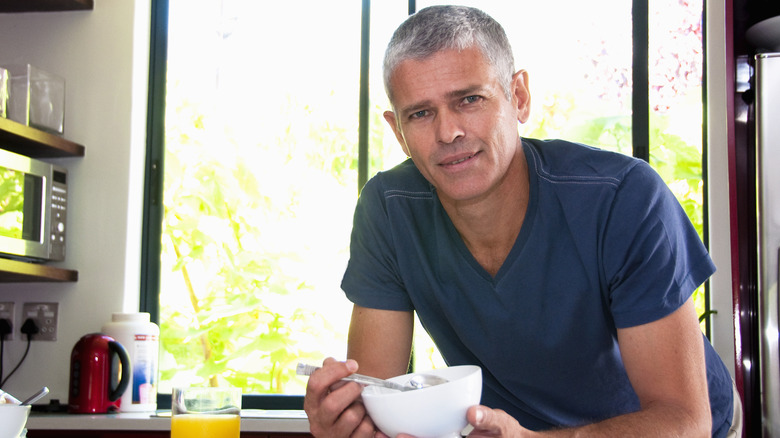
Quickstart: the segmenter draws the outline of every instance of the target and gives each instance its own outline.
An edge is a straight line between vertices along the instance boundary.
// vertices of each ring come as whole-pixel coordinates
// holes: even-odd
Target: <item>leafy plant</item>
[[[321,96],[300,103],[288,95],[276,115],[269,108],[281,94],[256,98],[248,119],[255,123],[248,136],[241,128],[219,118],[223,109],[217,108],[201,88],[184,91],[176,80],[168,81],[163,234],[161,301],[162,381],[192,385],[234,385],[253,393],[291,393],[290,388],[301,390],[304,384],[292,374],[295,362],[331,355],[325,341],[346,336],[336,321],[328,320],[313,302],[328,303],[304,259],[347,258],[346,236],[336,236],[332,223],[349,225],[357,190],[357,126],[334,118],[337,106]],[[631,155],[631,126],[625,110],[630,88],[630,68],[614,60],[603,40],[581,51],[589,66],[583,72],[601,100],[617,103],[608,110],[574,119],[573,109],[599,103],[579,101],[566,91],[542,97],[545,104],[526,136],[539,138],[560,137]],[[673,190],[700,234],[703,216],[700,149],[669,128],[671,116],[657,110],[651,122],[651,163]],[[681,4],[690,14],[670,33],[654,69],[652,96],[653,110],[670,108],[674,100],[700,84],[701,67],[686,54],[701,47],[700,5]],[[386,128],[380,107],[374,107],[369,119],[369,167],[372,173],[396,163],[398,146],[395,141],[385,141]],[[422,347],[420,356],[433,363],[434,347]],[[17,198],[0,201],[4,212],[10,210]],[[699,314],[704,314],[702,292],[696,291]],[[231,39],[232,32],[217,33],[219,39]],[[687,46],[669,49],[683,39]],[[674,5],[655,8],[665,12]]]
[[[10,169],[1,168],[0,173],[0,201],[0,235],[15,238],[22,238],[23,231],[23,215],[22,211],[24,206],[24,174]]]
[[[302,205],[299,200],[306,185],[283,185],[287,191],[278,196],[268,195],[274,190],[269,180],[279,180],[300,156],[305,158],[303,165],[348,180],[354,160],[343,159],[350,153],[333,153],[348,143],[346,132],[326,126],[311,131],[319,144],[332,144],[321,150],[296,148],[302,139],[279,139],[288,149],[258,144],[256,157],[279,166],[272,175],[264,172],[267,168],[242,155],[236,143],[227,136],[216,145],[206,132],[211,120],[199,113],[195,105],[186,102],[172,114],[180,119],[170,125],[166,150],[165,203],[163,238],[163,255],[175,276],[168,276],[170,284],[163,284],[162,297],[161,339],[165,355],[161,371],[163,380],[188,379],[188,384],[239,386],[252,393],[283,393],[294,378],[295,361],[324,356],[312,340],[334,332],[329,322],[306,306],[303,297],[312,292],[311,286],[283,267],[298,258],[297,243],[291,239],[288,245],[278,245],[278,234],[288,232],[269,224],[293,224]],[[285,136],[294,136],[294,130],[287,128]]]

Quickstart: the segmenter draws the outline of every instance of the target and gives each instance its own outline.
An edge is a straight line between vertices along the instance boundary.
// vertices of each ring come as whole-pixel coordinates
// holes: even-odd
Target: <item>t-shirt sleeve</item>
[[[350,245],[350,258],[341,285],[349,300],[362,307],[390,310],[413,310],[413,306],[406,291],[398,268],[397,255],[387,208],[379,177],[374,177],[364,186],[355,209]]]
[[[617,327],[622,328],[644,324],[660,319],[672,313],[688,299],[699,285],[715,272],[715,268],[706,249],[680,204],[658,174],[647,163],[640,163],[630,170],[619,187],[613,202],[604,236],[604,268],[609,290],[609,304]]]

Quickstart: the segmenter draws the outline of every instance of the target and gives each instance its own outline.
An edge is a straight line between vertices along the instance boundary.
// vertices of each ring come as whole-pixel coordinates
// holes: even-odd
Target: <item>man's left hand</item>
[[[506,437],[534,437],[539,435],[524,428],[511,416],[502,410],[498,409],[493,409],[483,406],[472,406],[467,412],[467,420],[474,428],[472,432],[468,435],[469,438]]]
[[[493,409],[483,406],[471,406],[467,412],[467,419],[470,425],[473,426],[473,431],[469,433],[468,438],[486,438],[509,437],[515,438],[530,437],[535,437],[539,435],[524,428],[512,417],[501,409]],[[415,438],[409,435],[402,434],[396,438]]]

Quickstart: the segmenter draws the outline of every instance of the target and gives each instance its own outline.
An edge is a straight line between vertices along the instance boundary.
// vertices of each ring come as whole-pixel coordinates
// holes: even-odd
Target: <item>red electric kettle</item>
[[[70,367],[69,413],[99,414],[118,410],[121,402],[120,398],[129,385],[131,373],[131,366],[128,354],[124,347],[111,337],[100,333],[94,333],[83,336],[76,344],[72,350]]]

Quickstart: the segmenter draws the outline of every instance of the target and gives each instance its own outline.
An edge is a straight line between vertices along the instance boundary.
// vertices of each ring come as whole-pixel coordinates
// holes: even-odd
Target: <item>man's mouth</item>
[[[466,161],[472,158],[476,155],[476,153],[453,161],[443,163],[443,165],[456,165]]]

